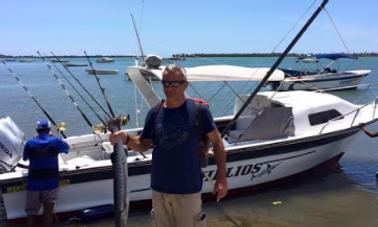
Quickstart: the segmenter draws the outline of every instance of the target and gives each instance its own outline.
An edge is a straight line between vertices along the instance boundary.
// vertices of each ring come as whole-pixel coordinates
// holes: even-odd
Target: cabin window
[[[336,118],[342,116],[342,114],[336,110],[334,109],[330,109],[332,110],[328,110],[316,113],[311,114],[307,117],[309,117],[309,121],[311,126],[322,124],[328,122],[328,121]],[[339,118],[339,119],[343,119],[343,117]]]

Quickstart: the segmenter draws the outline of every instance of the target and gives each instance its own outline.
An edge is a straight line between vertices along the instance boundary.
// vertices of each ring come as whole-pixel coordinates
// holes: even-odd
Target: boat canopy
[[[187,77],[188,81],[194,82],[199,81],[203,82],[218,81],[258,81],[262,80],[269,70],[271,68],[255,68],[239,66],[229,65],[207,65],[205,66],[189,67],[185,68],[187,73]],[[284,78],[284,72],[281,70],[275,70],[269,78],[268,81],[282,81]],[[164,65],[158,69],[152,69],[151,72],[157,76],[161,81]]]
[[[319,59],[324,58],[325,58],[333,60],[336,60],[340,58],[344,58],[357,59],[357,57],[350,54],[340,53],[335,53],[331,54],[316,54],[311,56]]]

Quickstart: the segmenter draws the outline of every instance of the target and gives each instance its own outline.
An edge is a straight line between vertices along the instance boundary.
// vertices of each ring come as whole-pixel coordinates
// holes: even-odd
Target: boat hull
[[[299,90],[317,90],[321,89],[326,90],[338,90],[355,89],[360,83],[362,79],[371,72],[368,70],[357,70],[355,71],[349,71],[337,73],[330,73],[307,76],[289,77],[280,83],[279,88],[280,91]]]
[[[319,165],[342,155],[346,147],[359,129],[355,127],[347,130],[294,140],[262,145],[233,147],[227,150],[227,173],[229,189],[237,191],[281,180],[307,171]],[[109,160],[109,165],[95,168],[60,172],[61,183],[60,196],[55,208],[55,213],[64,213],[81,210],[90,207],[109,204],[113,204],[113,173]],[[128,182],[131,202],[138,202],[151,199],[150,182],[150,174],[151,162],[150,155],[147,161],[139,157],[140,161],[129,162],[129,175]],[[1,182],[1,186],[7,219],[25,218],[24,206],[25,202],[25,177]],[[212,156],[209,160],[209,167],[204,171],[203,188],[202,193],[211,193],[215,179],[215,161]]]

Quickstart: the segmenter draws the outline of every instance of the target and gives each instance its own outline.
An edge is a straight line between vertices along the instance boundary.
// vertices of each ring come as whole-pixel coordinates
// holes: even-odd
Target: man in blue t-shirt
[[[212,143],[217,167],[216,179],[213,192],[219,201],[226,196],[228,188],[226,177],[226,158],[224,146],[219,132],[215,126],[212,116],[208,108],[202,105],[197,110],[194,101],[185,97],[185,90],[188,85],[185,70],[177,65],[169,65],[164,69],[162,83],[166,100],[157,108],[152,108],[147,115],[144,128],[141,136],[131,136],[124,132],[118,132],[110,136],[110,141],[114,143],[119,138],[130,148],[137,151],[145,151],[154,145],[152,161],[151,176],[152,200],[154,225],[168,227],[206,226],[206,216],[202,209],[201,195],[202,181],[202,176],[198,150],[200,145],[201,137],[196,115],[199,110],[202,130],[208,139]]]
[[[25,210],[27,214],[27,226],[32,226],[35,218],[41,207],[43,205],[44,220],[45,226],[52,226],[53,222],[53,211],[54,205],[58,197],[59,180],[58,171],[59,173],[58,157],[59,153],[68,153],[69,149],[69,145],[61,139],[50,135],[50,122],[44,119],[37,122],[37,136],[30,139],[26,142],[24,149],[23,157],[24,161],[29,160],[29,171],[27,179],[27,186],[26,205]]]

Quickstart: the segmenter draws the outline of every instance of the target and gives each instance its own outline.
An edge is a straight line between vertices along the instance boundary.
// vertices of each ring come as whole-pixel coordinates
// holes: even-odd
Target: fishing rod
[[[137,29],[133,15],[134,14],[130,14],[132,21],[134,30],[137,38],[138,44],[141,54],[142,59],[144,60],[145,57],[141,42],[141,40]]]
[[[293,47],[315,19],[325,6],[328,2],[330,0],[324,0],[322,3],[313,14],[302,28],[294,38],[285,50],[272,66],[265,76],[259,83],[255,89],[251,94],[243,105],[235,115],[233,119],[231,121],[222,132],[221,136],[224,137],[235,123],[238,119],[242,113],[247,107],[252,100],[263,86],[271,75],[277,68]]]
[[[65,66],[58,56],[56,56],[52,51],[51,53],[65,69],[70,75],[80,86],[87,94],[97,105],[104,113],[108,118],[112,118],[111,117],[109,114],[102,106],[97,100],[88,90],[80,81],[71,71],[72,70],[69,70],[67,66]]]
[[[52,65],[54,66],[54,67],[65,80],[71,87],[79,96],[83,101],[96,116],[103,124],[104,125],[106,125],[105,121],[99,115],[94,109],[88,102],[80,93],[68,78],[64,75],[60,69],[53,63]],[[43,60],[44,61],[47,63],[45,58],[40,55],[40,54],[41,53],[37,52],[39,56],[41,56]]]
[[[67,137],[61,129],[53,119],[49,113],[48,113],[31,93],[28,89],[22,82],[19,77],[15,74],[11,68],[9,68],[4,60],[1,60],[1,61],[7,69],[10,74],[11,75],[12,75],[25,91],[37,105],[40,109],[45,115],[49,120],[55,127],[60,134],[61,134],[63,138],[67,138]]]
[[[107,106],[110,112],[111,116],[111,117],[115,117],[115,115],[113,111],[105,93],[105,89],[102,87],[96,71],[93,66],[92,62],[90,61],[89,57],[86,52],[85,50],[84,53],[89,64],[94,74],[98,85],[100,89],[105,100]]]
[[[88,118],[84,113],[76,102],[75,100],[66,88],[65,86],[59,78],[52,69],[51,64],[45,60],[45,59],[37,50],[37,54],[42,58],[42,60],[46,62],[46,66],[47,66],[51,74],[55,78],[62,88],[73,104],[80,113],[82,117],[83,117],[85,121],[91,129],[91,130],[93,129],[93,125],[92,124]]]

